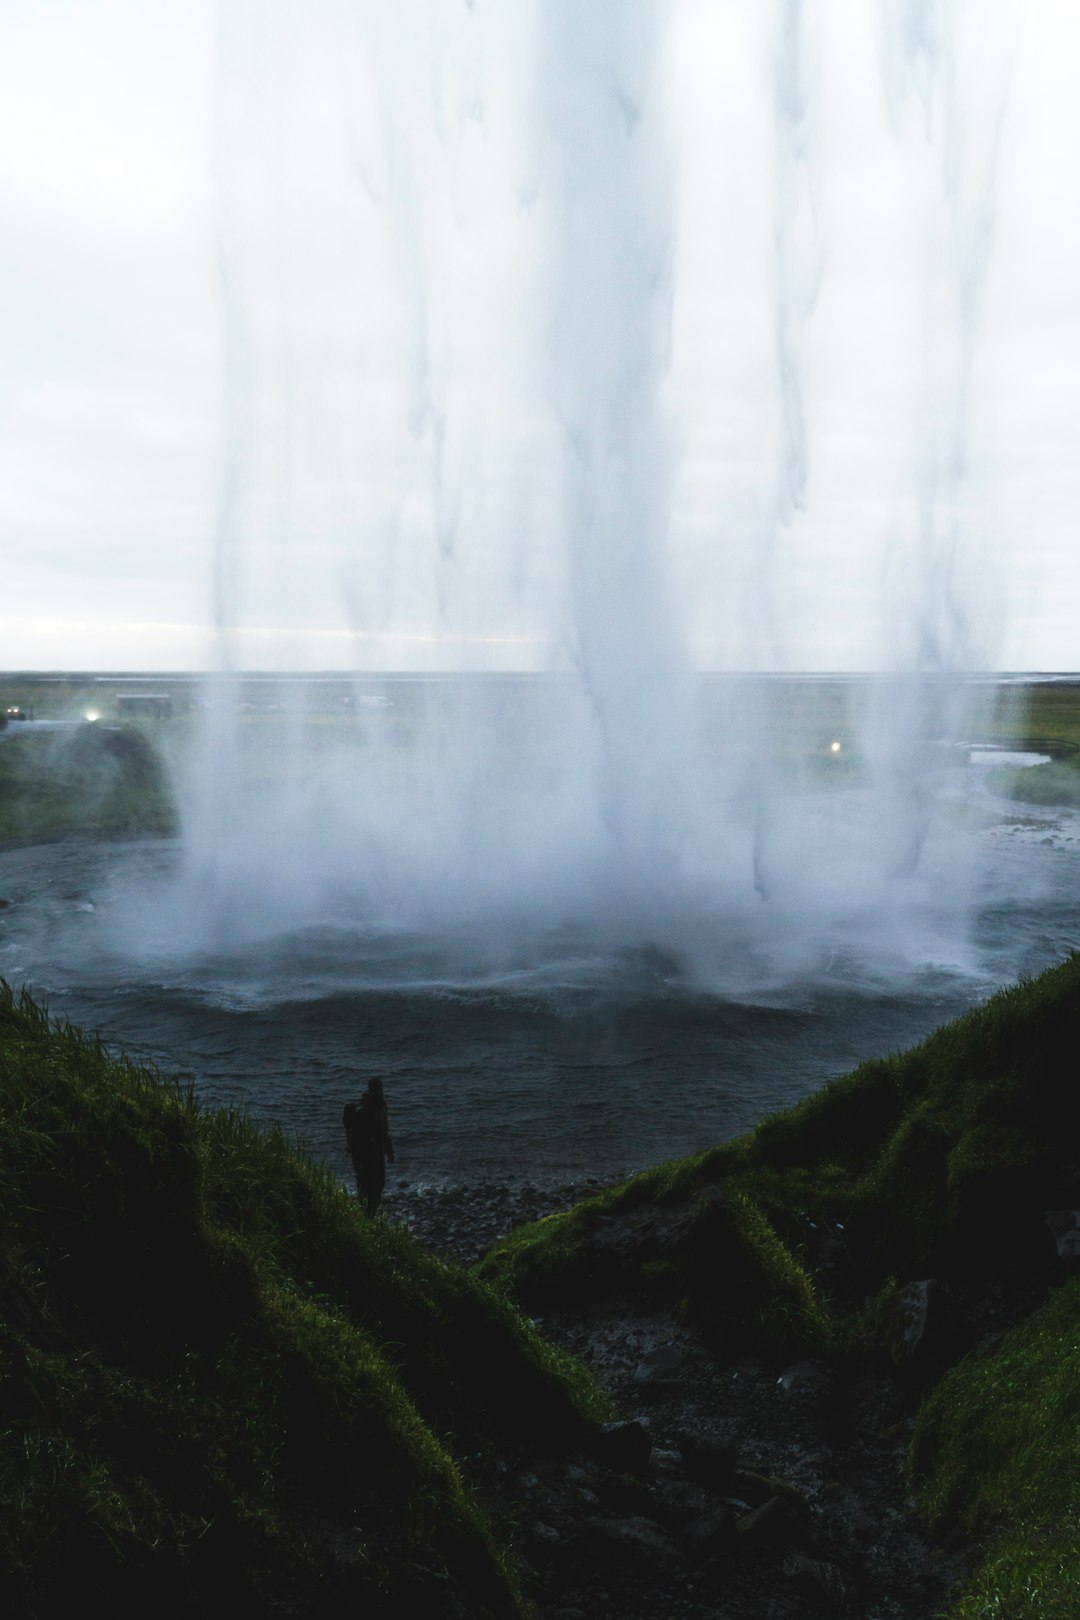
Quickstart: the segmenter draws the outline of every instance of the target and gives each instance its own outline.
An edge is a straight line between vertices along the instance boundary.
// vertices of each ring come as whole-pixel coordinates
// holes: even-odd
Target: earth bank
[[[396,1185],[376,1221],[288,1142],[121,1061],[4,987],[0,991],[0,1433],[0,1587],[10,1613],[51,1620],[88,1593],[115,1613],[317,1615],[519,1616],[787,1620],[796,1616],[1066,1619],[1080,1589],[1076,1391],[1080,1386],[1080,1158],[1070,1060],[1080,1022],[1080,957],[1014,988],[899,1058],[867,1065],[742,1139],[611,1188],[426,1190]]]

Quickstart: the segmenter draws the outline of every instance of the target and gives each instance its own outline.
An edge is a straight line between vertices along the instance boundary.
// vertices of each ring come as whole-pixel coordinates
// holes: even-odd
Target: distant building
[[[166,719],[171,717],[173,710],[172,698],[169,694],[155,693],[124,693],[118,695],[116,700],[118,713],[121,719],[136,716],[142,716],[159,719]]]

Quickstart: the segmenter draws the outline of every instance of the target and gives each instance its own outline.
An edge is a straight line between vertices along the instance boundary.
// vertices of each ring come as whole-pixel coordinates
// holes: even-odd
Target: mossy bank
[[[878,1364],[919,1409],[909,1467],[922,1510],[938,1533],[961,1530],[977,1539],[973,1576],[952,1597],[954,1620],[1068,1620],[1080,1611],[1080,1281],[1072,1277],[1080,1244],[1080,1095],[1075,1084],[1075,1052],[1080,1031],[1080,956],[1002,993],[906,1054],[866,1064],[745,1137],[692,1159],[667,1164],[504,1238],[483,1262],[480,1273],[534,1310],[556,1311],[568,1301],[644,1298],[673,1308],[720,1360],[750,1354],[779,1369],[796,1356],[813,1356],[843,1382]]]
[[[92,1597],[115,1613],[504,1616],[527,1613],[510,1502],[489,1484],[523,1459],[595,1451],[607,1399],[579,1364],[550,1346],[508,1300],[555,1316],[579,1300],[595,1318],[632,1296],[671,1310],[719,1368],[750,1357],[767,1373],[806,1355],[841,1385],[881,1376],[918,1415],[907,1469],[932,1532],[975,1538],[969,1573],[948,1600],[952,1620],[1064,1620],[1078,1612],[1080,1281],[1071,1275],[1080,1241],[1080,1102],[1072,1082],[1080,1016],[1080,957],[1050,972],[1004,992],[906,1054],[865,1065],[737,1142],[656,1169],[507,1236],[472,1275],[440,1261],[385,1219],[368,1220],[330,1178],[283,1139],[107,1054],[82,1032],[53,1025],[34,1003],[0,990],[0,1568],[6,1612],[44,1620]],[[789,1574],[721,1550],[709,1563],[711,1587],[741,1615],[789,1614],[790,1596],[770,1608],[764,1586]],[[636,1514],[636,1550],[655,1536],[646,1480],[620,1485],[608,1472],[603,1488]],[[859,1594],[850,1587],[798,1612],[857,1615]],[[588,1599],[589,1557],[575,1563],[575,1603]],[[828,1556],[815,1557],[813,1580],[832,1579]],[[682,1478],[664,1487],[669,1502],[690,1487]]]
[[[0,986],[0,1604],[8,1615],[48,1617],[93,1604],[115,1614],[223,1615],[236,1613],[515,1616],[520,1608],[512,1567],[462,1475],[462,1460],[508,1444],[557,1445],[580,1439],[605,1412],[603,1398],[582,1370],[548,1345],[495,1291],[421,1250],[402,1229],[366,1218],[335,1183],[274,1131],[258,1129],[238,1114],[201,1109],[187,1093],[107,1053],[78,1030],[52,1024],[40,1007]]]

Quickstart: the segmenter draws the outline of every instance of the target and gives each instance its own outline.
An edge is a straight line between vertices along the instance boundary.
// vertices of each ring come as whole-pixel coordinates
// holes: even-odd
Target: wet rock
[[[656,1347],[638,1363],[634,1370],[633,1377],[646,1394],[660,1395],[676,1392],[692,1368],[693,1357],[687,1349],[675,1345],[665,1344]]]
[[[903,1376],[928,1377],[939,1371],[948,1358],[954,1325],[944,1290],[934,1278],[911,1282],[899,1292],[885,1318],[882,1330],[882,1342],[895,1372]]]
[[[818,1602],[841,1603],[851,1596],[850,1584],[839,1566],[827,1560],[812,1557],[802,1552],[796,1551],[788,1554],[783,1561],[783,1571],[798,1594],[805,1599]]]
[[[653,1493],[639,1479],[623,1473],[611,1473],[603,1475],[597,1482],[595,1492],[579,1492],[581,1497],[592,1496],[594,1501],[619,1514],[632,1514],[660,1519],[663,1523],[669,1522],[656,1512]]]
[[[579,1531],[578,1541],[602,1553],[612,1553],[631,1558],[638,1567],[660,1569],[668,1575],[679,1571],[686,1566],[685,1556],[670,1535],[654,1521],[637,1515],[614,1519],[596,1517],[584,1521]]]
[[[763,1505],[778,1496],[783,1497],[789,1494],[772,1479],[755,1471],[747,1469],[738,1469],[733,1472],[727,1489],[730,1495],[752,1507]]]
[[[774,1496],[738,1520],[736,1525],[739,1548],[751,1552],[784,1552],[796,1550],[805,1543],[805,1532],[800,1516],[786,1497]]]
[[[809,1394],[824,1393],[830,1380],[826,1371],[819,1363],[805,1360],[794,1364],[783,1372],[778,1380],[778,1387],[786,1393]]]
[[[1072,1209],[1046,1210],[1044,1216],[1047,1226],[1054,1241],[1058,1258],[1072,1266],[1080,1260],[1080,1210]]]
[[[639,1421],[609,1423],[602,1426],[595,1440],[595,1452],[599,1460],[616,1471],[631,1474],[641,1474],[647,1469],[652,1449],[652,1441],[648,1429]]]
[[[675,1534],[680,1534],[690,1522],[707,1514],[720,1505],[715,1494],[704,1487],[684,1479],[665,1480],[654,1487],[652,1493],[651,1515]]]
[[[543,1521],[537,1520],[529,1527],[528,1534],[530,1541],[545,1549],[549,1549],[560,1544],[563,1538],[558,1530],[553,1526]]]
[[[679,1537],[694,1562],[700,1563],[732,1550],[738,1541],[736,1513],[726,1504],[717,1504],[702,1512],[685,1524]]]
[[[735,1449],[729,1442],[714,1436],[684,1432],[675,1437],[688,1478],[720,1493],[728,1489],[735,1471],[737,1460]]]

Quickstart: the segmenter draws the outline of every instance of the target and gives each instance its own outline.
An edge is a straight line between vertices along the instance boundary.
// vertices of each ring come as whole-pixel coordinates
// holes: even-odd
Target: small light
[[[839,740],[833,740],[830,746],[830,749],[833,754],[838,754],[841,750],[841,744]]]
[[[100,718],[99,711],[95,710],[88,710],[85,714],[86,721],[91,723],[95,722]]]

